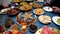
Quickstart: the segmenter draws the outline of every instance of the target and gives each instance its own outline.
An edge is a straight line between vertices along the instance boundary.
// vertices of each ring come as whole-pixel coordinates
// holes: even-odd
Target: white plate
[[[33,12],[34,14],[39,15],[40,15],[44,14],[44,10],[43,9],[39,9],[42,10],[40,13],[36,14],[35,10],[37,9],[34,9]]]
[[[16,23],[21,26],[17,21],[17,17],[20,19],[22,16],[25,16],[21,14],[23,13],[19,13],[17,16],[16,19]],[[36,16],[35,14],[33,19],[37,17]],[[32,24],[34,24],[36,20],[36,18],[33,23]],[[31,24],[28,25],[26,26],[28,26]],[[32,13],[31,12],[31,14],[32,14]]]
[[[38,18],[41,23],[46,24],[51,23],[51,17],[46,15],[40,15]],[[49,20],[48,21],[48,19],[49,19]]]
[[[43,10],[50,12],[52,12],[54,10],[50,7],[46,6],[42,8],[45,9]]]
[[[52,17],[53,22],[58,25],[60,26],[60,24],[57,23],[57,19],[59,18],[60,20],[60,17],[59,16],[56,16]]]

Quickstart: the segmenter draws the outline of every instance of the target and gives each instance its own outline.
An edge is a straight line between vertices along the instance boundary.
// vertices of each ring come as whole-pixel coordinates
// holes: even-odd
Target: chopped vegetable
[[[57,19],[57,23],[60,24],[60,19]]]

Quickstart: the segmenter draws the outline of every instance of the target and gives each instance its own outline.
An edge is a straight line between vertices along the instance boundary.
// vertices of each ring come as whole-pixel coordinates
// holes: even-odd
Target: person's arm
[[[44,5],[47,6],[53,6],[53,1],[55,0],[50,0],[52,1],[45,1]]]

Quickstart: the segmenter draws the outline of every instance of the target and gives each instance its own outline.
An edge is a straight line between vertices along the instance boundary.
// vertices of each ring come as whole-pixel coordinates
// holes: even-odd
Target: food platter
[[[16,18],[17,25],[18,24],[21,26],[25,25],[28,26],[31,24],[33,24],[36,20],[36,16],[35,14],[33,19],[32,16],[31,17],[32,14],[25,13],[24,17],[23,15],[20,14],[22,13],[18,14],[18,16]],[[20,20],[22,16],[23,17],[26,18],[22,21]],[[30,21],[28,25],[27,20],[29,18],[33,20],[28,20]],[[28,16],[30,17],[27,17]],[[21,24],[20,25],[20,23],[21,23]]]
[[[59,16],[55,16],[53,17],[52,18],[53,22],[58,25],[60,26],[60,21],[59,23],[60,19],[59,21],[60,17]]]
[[[32,5],[31,7],[27,2],[21,2],[19,7],[20,11],[30,11],[32,9]]]
[[[44,10],[42,9],[35,9],[34,8],[33,13],[37,15],[41,15],[44,14]]]
[[[6,29],[6,31],[3,32],[3,34],[4,34],[4,32],[7,32],[7,31],[13,31],[13,34],[16,34],[17,31],[20,34],[20,33],[23,33],[23,34],[33,34],[34,32],[35,34],[40,34],[42,30],[44,31],[43,28],[41,28],[43,25],[51,26],[51,27],[48,27],[48,29],[50,29],[57,32],[59,28],[60,29],[60,27],[59,26],[60,26],[60,17],[54,17],[59,14],[54,14],[54,13],[52,13],[53,9],[51,7],[47,7],[47,9],[45,7],[42,6],[42,4],[39,3],[38,1],[36,4],[35,2],[30,2],[28,3],[28,2],[24,2],[24,1],[20,2],[18,0],[16,0],[17,2],[14,2],[12,3],[11,7],[8,8],[5,8],[1,10],[0,14],[1,13],[1,15],[0,16],[4,18],[0,21],[0,23],[2,23],[1,21],[3,21],[4,24],[3,26],[5,26]],[[14,3],[20,3],[18,5],[17,4],[16,5]],[[45,8],[46,10],[44,10]],[[49,10],[47,10],[48,8]],[[2,14],[4,14],[3,16]],[[59,25],[58,27],[57,25]],[[39,29],[40,27],[41,29]],[[45,12],[48,11],[48,12]],[[15,7],[17,7],[15,8]],[[7,17],[5,18],[5,17]],[[51,19],[52,18],[52,20]],[[4,20],[6,20],[4,21]],[[52,22],[52,21],[54,21]],[[53,22],[55,22],[53,23]],[[54,24],[54,23],[56,23]],[[56,28],[58,28],[56,29]],[[39,3],[39,4],[38,3]],[[50,12],[50,13],[49,13]],[[58,23],[57,23],[58,22]],[[2,24],[1,24],[2,25]],[[53,27],[53,28],[52,27]],[[59,31],[60,32],[60,31]],[[36,32],[36,33],[35,33]],[[60,34],[60,33],[59,33]]]
[[[10,16],[15,16],[19,13],[18,9],[14,9],[16,8],[8,10],[7,14]]]
[[[40,15],[38,18],[41,23],[46,24],[50,23],[51,21],[51,20],[50,16],[44,15]]]
[[[38,30],[37,31],[35,34],[38,34],[36,33],[40,34],[42,30],[42,28]],[[49,29],[54,29],[56,31],[58,30],[55,28],[51,28]]]
[[[55,34],[58,33],[60,33],[60,30],[59,30],[55,28],[49,27],[49,29],[53,31],[54,34],[55,31]],[[41,29],[37,30],[38,31],[34,34],[41,34],[43,28],[39,28]],[[46,32],[45,31],[45,33],[46,33]],[[50,31],[50,33],[51,33],[51,32]]]

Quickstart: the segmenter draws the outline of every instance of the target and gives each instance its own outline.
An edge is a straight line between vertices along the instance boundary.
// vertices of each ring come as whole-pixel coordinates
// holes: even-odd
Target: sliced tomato
[[[41,32],[41,34],[48,34],[48,27],[46,26],[44,26]]]
[[[41,32],[41,34],[53,34],[53,32],[48,26],[44,26]]]
[[[53,31],[52,30],[48,28],[48,34],[53,34]]]

